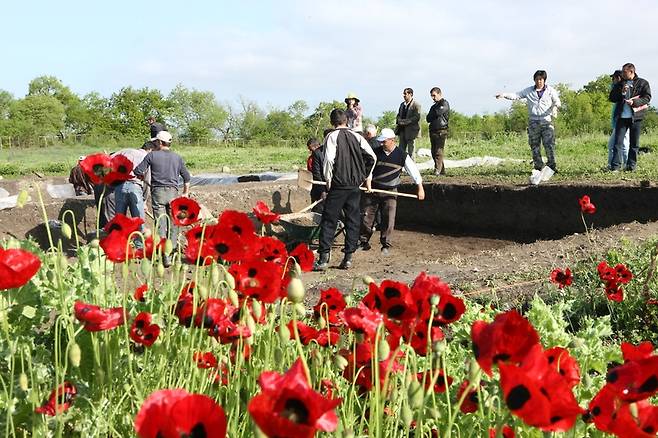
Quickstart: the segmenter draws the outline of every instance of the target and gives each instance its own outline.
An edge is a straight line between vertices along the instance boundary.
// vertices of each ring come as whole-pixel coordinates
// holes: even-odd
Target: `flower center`
[[[281,416],[295,423],[302,424],[306,424],[308,421],[309,412],[303,402],[297,399],[288,399],[285,404],[282,413],[281,411]]]

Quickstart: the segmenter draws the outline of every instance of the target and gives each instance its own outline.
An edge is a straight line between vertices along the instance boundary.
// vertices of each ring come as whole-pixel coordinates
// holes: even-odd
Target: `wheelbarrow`
[[[319,237],[320,228],[319,226],[322,215],[315,212],[298,212],[300,213],[281,214],[278,222],[284,230],[287,238],[286,240],[291,244],[296,243],[305,243],[310,244]]]

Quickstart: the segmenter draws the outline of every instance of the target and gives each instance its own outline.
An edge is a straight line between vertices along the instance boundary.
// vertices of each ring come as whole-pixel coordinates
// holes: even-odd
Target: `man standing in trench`
[[[333,109],[330,115],[331,124],[335,129],[324,138],[324,164],[323,171],[328,191],[320,225],[319,250],[319,255],[313,269],[317,271],[323,271],[328,268],[331,246],[335,237],[337,222],[342,210],[345,215],[345,233],[344,256],[338,268],[347,269],[352,266],[352,255],[356,251],[359,236],[360,216],[360,204],[361,192],[359,188],[365,181],[366,187],[369,191],[376,157],[367,140],[361,135],[350,130],[347,126],[347,118],[344,110],[338,109]]]

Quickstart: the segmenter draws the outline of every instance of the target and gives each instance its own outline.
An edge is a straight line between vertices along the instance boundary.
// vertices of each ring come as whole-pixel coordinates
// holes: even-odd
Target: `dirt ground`
[[[592,231],[589,235],[573,234],[557,240],[546,240],[523,244],[511,240],[460,235],[443,235],[431,230],[396,230],[393,242],[394,246],[388,256],[383,256],[379,250],[377,232],[373,237],[371,251],[359,251],[355,254],[353,267],[345,272],[336,268],[342,257],[342,237],[337,238],[330,267],[326,272],[305,274],[305,282],[310,291],[316,292],[321,288],[335,286],[347,293],[355,287],[362,288],[361,278],[366,274],[378,281],[389,279],[410,282],[422,271],[439,276],[463,293],[485,295],[493,293],[512,295],[533,293],[547,287],[547,279],[552,268],[572,265],[575,261],[597,256],[614,247],[619,246],[622,238],[637,244],[658,235],[658,222],[631,222]],[[257,200],[264,200],[278,212],[285,213],[299,210],[308,204],[308,194],[289,182],[275,183],[246,183],[229,186],[193,187],[193,195],[215,214],[227,208],[249,211]],[[17,187],[31,187],[32,201],[23,208],[0,211],[0,238],[10,235],[19,238],[31,236],[44,243],[45,230],[40,206],[36,201],[35,185],[44,185],[44,180],[0,181],[0,186],[14,193]],[[76,225],[82,235],[93,230],[95,211],[91,197],[66,200],[51,199],[44,193],[44,203],[49,218],[60,218],[65,210],[70,209],[76,213]],[[61,183],[63,179],[49,179],[50,183]]]

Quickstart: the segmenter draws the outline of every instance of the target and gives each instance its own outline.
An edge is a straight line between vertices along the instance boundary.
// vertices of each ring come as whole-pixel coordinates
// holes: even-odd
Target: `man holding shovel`
[[[319,250],[319,257],[314,266],[314,270],[323,271],[328,268],[331,246],[334,240],[339,214],[343,211],[345,215],[345,234],[344,257],[338,268],[345,269],[351,268],[352,262],[352,255],[356,251],[359,236],[361,192],[359,188],[365,181],[367,190],[369,190],[376,157],[367,140],[359,134],[354,132],[347,127],[347,117],[344,110],[334,108],[330,115],[330,121],[335,130],[331,131],[324,139],[324,159],[323,172],[328,191],[320,225]]]
[[[395,134],[392,129],[384,128],[377,140],[381,142],[382,146],[374,150],[377,160],[373,173],[371,188],[385,190],[391,192],[397,192],[397,188],[400,183],[400,177],[403,167],[417,186],[417,194],[418,200],[423,200],[425,196],[421,175],[415,163],[409,154],[395,144]],[[391,236],[394,229],[397,200],[397,195],[373,192],[365,194],[362,200],[363,217],[361,225],[359,244],[364,251],[371,248],[369,240],[373,233],[373,224],[378,210],[381,214],[380,235],[381,250],[383,255],[388,255],[391,244]]]

